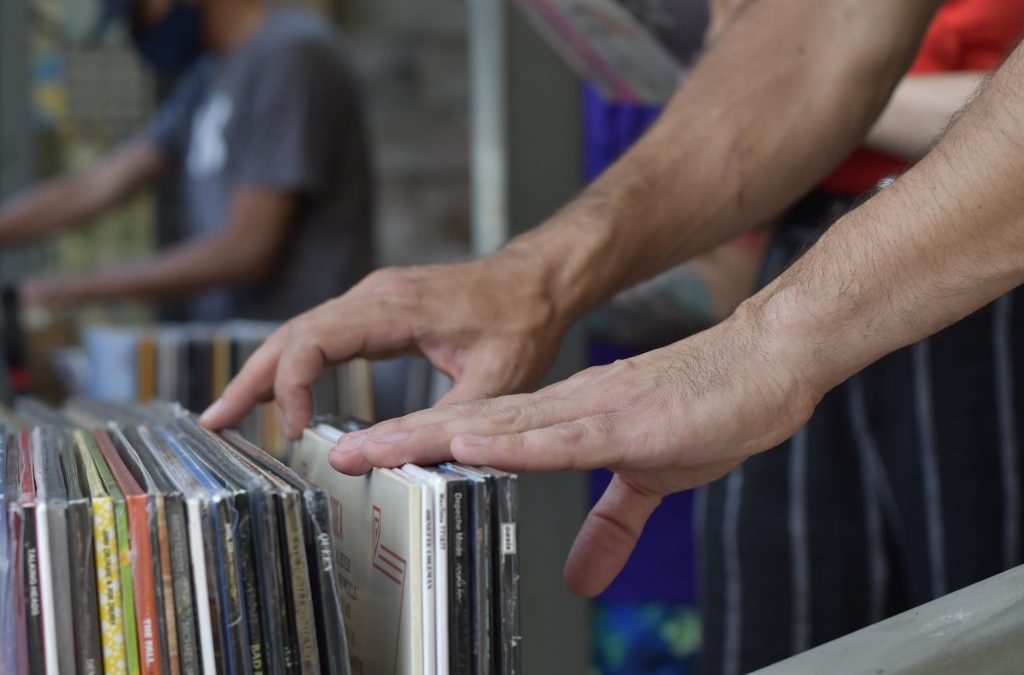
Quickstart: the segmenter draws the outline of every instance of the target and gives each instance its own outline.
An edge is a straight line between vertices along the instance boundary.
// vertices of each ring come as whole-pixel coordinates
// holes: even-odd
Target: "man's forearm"
[[[86,209],[80,209],[73,196],[80,192],[78,177],[68,177],[56,180],[34,189],[0,209],[0,246],[23,243],[33,238],[50,234],[76,222],[80,222],[93,214]]]
[[[163,159],[159,151],[146,141],[137,140],[132,142],[100,161],[97,165],[78,173],[50,181],[30,190],[0,207],[0,246],[17,244],[82,224],[130,196],[156,179],[163,168]]]
[[[931,334],[966,315],[1024,281],[1024,157],[1024,52],[1019,48],[930,155],[890,187],[836,224],[802,259],[740,311],[764,320],[772,337],[795,352],[784,359],[807,369],[822,392],[886,353]]]
[[[706,250],[775,215],[812,187],[862,140],[911,58],[937,3],[933,0],[761,0],[748,7],[722,35],[667,108],[653,130],[570,205],[544,225],[508,244],[507,252],[542,259],[551,291],[564,313],[577,315],[630,285]]]

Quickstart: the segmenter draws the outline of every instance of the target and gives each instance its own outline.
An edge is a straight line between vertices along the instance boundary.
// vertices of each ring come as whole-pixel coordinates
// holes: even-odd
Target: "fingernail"
[[[479,447],[489,445],[492,441],[492,437],[488,436],[472,435],[465,435],[456,437],[455,441],[464,446],[473,447]]]
[[[396,443],[404,440],[408,438],[410,434],[406,431],[394,431],[380,434],[376,434],[370,437],[370,440],[375,443],[385,444]]]
[[[371,470],[371,466],[364,459],[360,458],[358,465],[354,468],[346,466],[348,459],[354,457],[359,457],[350,453],[342,453],[332,449],[329,455],[329,462],[334,470],[351,475],[364,475]]]
[[[332,451],[343,455],[344,454],[353,452],[359,449],[364,443],[368,436],[365,432],[351,432],[343,435],[337,442]]]

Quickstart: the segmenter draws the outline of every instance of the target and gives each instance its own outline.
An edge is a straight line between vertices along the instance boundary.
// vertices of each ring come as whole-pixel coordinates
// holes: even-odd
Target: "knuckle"
[[[556,440],[560,443],[572,446],[580,445],[584,441],[588,433],[588,427],[580,421],[573,421],[561,424],[555,427]]]
[[[457,418],[471,418],[483,416],[485,409],[481,401],[464,401],[451,404],[451,412]]]
[[[360,284],[364,291],[376,296],[391,297],[402,294],[409,287],[411,274],[406,268],[386,267],[369,273]]]
[[[521,428],[527,425],[530,421],[530,417],[525,409],[518,406],[512,407],[503,407],[490,410],[485,412],[482,416],[488,422],[495,425],[514,428]]]

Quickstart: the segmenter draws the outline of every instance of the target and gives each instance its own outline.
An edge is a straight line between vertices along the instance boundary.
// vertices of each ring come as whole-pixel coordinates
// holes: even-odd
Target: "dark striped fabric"
[[[698,495],[696,510],[704,625],[703,674],[735,675],[768,665],[1021,563],[1022,416],[1019,399],[1024,393],[1024,295],[1018,290],[935,336],[884,358],[826,396],[808,424],[782,446],[757,456]],[[849,204],[820,198],[779,237],[765,268],[770,277],[814,238],[807,224],[837,215]]]

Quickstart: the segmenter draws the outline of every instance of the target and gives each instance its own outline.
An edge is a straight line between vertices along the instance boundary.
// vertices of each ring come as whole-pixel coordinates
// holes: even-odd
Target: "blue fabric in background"
[[[697,601],[692,492],[688,491],[667,496],[649,519],[638,544],[629,561],[616,579],[598,599],[602,602],[637,602],[660,601],[676,604],[695,605]],[[612,346],[592,343],[589,345],[590,365],[602,365],[633,354]],[[591,472],[590,481],[591,502],[596,503],[611,479],[611,472],[603,469]]]
[[[654,600],[672,603],[696,604],[695,562],[692,521],[692,494],[680,493],[667,498],[649,520],[639,544],[626,567],[599,600],[609,602],[645,602]],[[594,179],[632,145],[657,118],[661,108],[654,106],[609,103],[592,87],[584,85],[583,97],[584,105],[585,169],[588,180]],[[591,342],[589,346],[590,365],[602,365],[634,354],[614,345]],[[593,502],[602,494],[610,479],[611,472],[600,470],[591,473],[591,493]]]

